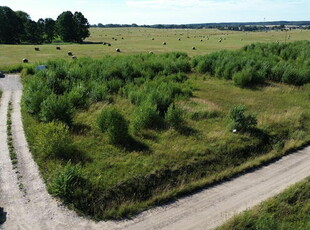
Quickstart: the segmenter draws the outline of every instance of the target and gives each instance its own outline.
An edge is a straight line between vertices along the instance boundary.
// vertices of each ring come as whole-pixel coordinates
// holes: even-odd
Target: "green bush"
[[[71,104],[75,107],[81,107],[79,108],[87,107],[88,104],[87,91],[86,87],[82,84],[79,84],[72,88],[72,90],[68,93],[67,97]]]
[[[21,72],[21,76],[24,77],[25,77],[29,75],[33,75],[35,72],[35,66],[33,65],[27,65],[25,66],[24,66]]]
[[[46,124],[42,124],[42,128],[40,129],[38,134],[35,138],[35,144],[36,152],[40,153],[42,159],[52,158],[63,159],[70,159],[75,156],[73,155],[72,140],[70,136],[69,127],[64,124],[60,122],[54,122],[54,121]]]
[[[35,115],[40,113],[41,109],[41,103],[52,93],[51,89],[49,89],[43,81],[42,81],[37,77],[36,76],[29,78],[26,82],[26,86],[25,88],[23,97],[27,112]]]
[[[69,161],[63,169],[63,170],[57,173],[49,185],[48,189],[51,194],[55,196],[59,197],[65,200],[66,201],[70,201],[70,200],[74,195],[79,188],[85,183],[85,179],[82,173],[80,165],[72,165],[70,161]]]
[[[116,144],[121,144],[125,143],[128,139],[128,124],[126,120],[124,118],[121,113],[119,113],[116,109],[112,107],[107,107],[109,108],[104,108],[99,115],[97,119],[97,122],[99,127],[102,132],[106,132],[108,136],[111,143]]]
[[[146,128],[153,128],[160,127],[162,124],[162,120],[157,110],[156,106],[149,102],[145,102],[145,103],[137,107],[132,116],[132,118],[131,122],[133,130],[136,132]]]
[[[249,69],[245,69],[241,71],[234,74],[232,79],[233,79],[235,85],[241,87],[246,87],[251,85],[252,81],[252,75],[250,70]]]
[[[257,122],[257,120],[255,116],[250,114],[251,115],[246,115],[245,112],[246,111],[245,107],[240,105],[241,106],[236,106],[231,109],[229,113],[230,123],[230,128],[232,129],[236,129],[237,131],[241,131],[241,132],[249,130],[250,128],[254,128],[256,126]]]
[[[182,117],[183,113],[183,111],[179,108],[177,107],[173,104],[172,103],[169,107],[165,116],[165,120],[170,127],[172,127],[176,128],[180,127],[183,121]]]
[[[104,101],[108,101],[110,98],[107,86],[104,84],[99,84],[95,82],[93,82],[93,84],[91,86],[90,97],[93,102]]]
[[[49,96],[42,102],[41,106],[40,119],[45,122],[49,122],[57,120],[65,123],[69,125],[72,123],[73,116],[74,110],[72,104],[71,104],[69,99],[66,95],[60,96],[54,95],[56,94],[52,94]]]
[[[259,43],[246,46],[240,50],[234,51],[220,51],[208,55],[193,57],[192,66],[200,73],[208,73],[218,78],[233,79],[235,85],[242,87],[248,87],[268,80],[287,83],[287,84],[300,85],[310,82],[309,72],[310,72],[309,52],[310,42],[308,41],[299,41],[294,43],[282,44],[280,45],[275,43],[271,44],[261,44]]]

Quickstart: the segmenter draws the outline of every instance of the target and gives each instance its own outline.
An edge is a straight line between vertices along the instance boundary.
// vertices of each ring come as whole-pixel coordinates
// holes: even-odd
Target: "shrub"
[[[34,146],[35,146],[37,152],[41,154],[40,156],[44,159],[51,158],[65,159],[69,159],[73,156],[72,145],[72,139],[71,139],[68,126],[60,122],[53,122],[55,121],[45,124],[43,124],[41,129],[40,129],[38,134],[35,138],[35,142]]]
[[[101,101],[108,101],[110,98],[107,86],[104,84],[99,84],[95,82],[91,86],[90,97],[92,101],[96,102]]]
[[[131,123],[134,131],[140,131],[141,129],[150,128],[154,128],[158,127],[162,125],[162,120],[159,115],[159,113],[157,110],[156,106],[151,104],[150,102],[145,102],[145,103],[137,107],[133,114]]]
[[[257,120],[255,116],[253,115],[245,115],[245,112],[246,110],[244,106],[234,106],[230,111],[229,115],[231,123],[230,126],[231,129],[235,129],[238,131],[246,131],[250,129],[255,127],[257,123]]]
[[[69,201],[74,195],[75,194],[77,189],[81,189],[80,188],[85,182],[84,176],[83,176],[80,165],[72,165],[70,161],[69,161],[63,169],[63,170],[57,173],[51,182],[49,186],[49,190],[52,195],[57,196],[65,200],[65,201]]]
[[[67,97],[71,104],[75,107],[86,107],[88,103],[87,96],[87,91],[86,87],[82,84],[80,84],[72,88],[72,90],[68,93]]]
[[[121,144],[126,142],[128,138],[128,124],[126,120],[124,118],[121,113],[119,113],[116,109],[112,107],[107,107],[109,108],[104,108],[99,115],[97,119],[97,122],[99,127],[102,132],[106,132],[108,136],[111,143],[116,144]]]
[[[173,104],[172,103],[169,107],[165,116],[165,120],[170,127],[179,128],[183,121],[182,117],[183,111],[179,108],[177,107]]]
[[[106,82],[107,88],[109,93],[117,93],[118,91],[123,85],[124,84],[122,80],[118,79],[112,79]]]
[[[234,74],[232,79],[233,79],[235,85],[241,87],[247,87],[252,85],[252,74],[250,70],[251,69],[245,69],[241,71]]]
[[[33,75],[35,72],[35,66],[31,65],[26,65],[28,66],[24,66],[21,72],[21,76],[24,77],[28,76],[29,75]]]
[[[56,94],[52,94],[46,98],[47,99],[43,101],[41,106],[40,119],[45,122],[50,122],[56,120],[63,122],[69,125],[72,123],[73,115],[74,112],[73,107],[70,101],[66,95],[60,96],[54,95]]]
[[[25,104],[27,112],[31,113],[32,114],[39,114],[39,113],[41,109],[41,104],[52,92],[46,85],[46,84],[37,77],[33,76],[26,81],[26,85],[23,96],[23,100]]]

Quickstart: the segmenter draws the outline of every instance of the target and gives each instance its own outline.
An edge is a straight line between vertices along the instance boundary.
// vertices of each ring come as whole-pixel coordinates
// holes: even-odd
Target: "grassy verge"
[[[38,164],[51,193],[63,199],[68,205],[81,213],[89,215],[96,219],[128,217],[153,206],[162,203],[216,182],[223,180],[277,158],[310,141],[310,112],[308,86],[297,87],[272,82],[253,88],[237,88],[232,81],[213,78],[188,72],[189,58],[181,53],[159,55],[142,55],[119,58],[107,57],[101,60],[82,59],[72,62],[48,61],[48,71],[36,72],[34,76],[23,78],[25,87],[22,110],[26,135],[33,155]],[[232,132],[229,115],[232,107],[243,104],[257,119],[257,126],[248,130]],[[116,131],[123,126],[121,139]],[[101,121],[98,126],[98,116]]]
[[[7,141],[9,152],[13,168],[17,174],[18,182],[19,189],[25,192],[23,189],[24,187],[21,181],[22,176],[21,175],[17,168],[18,161],[17,157],[16,152],[13,141],[12,128],[12,113],[13,109],[12,102],[10,101],[8,106],[7,119]]]
[[[249,230],[254,229],[267,230],[271,229],[280,230],[310,229],[310,218],[309,214],[310,210],[310,178],[309,178],[291,187],[275,197],[268,200],[252,209],[234,217],[225,224],[217,229],[220,230],[240,230],[244,229]]]

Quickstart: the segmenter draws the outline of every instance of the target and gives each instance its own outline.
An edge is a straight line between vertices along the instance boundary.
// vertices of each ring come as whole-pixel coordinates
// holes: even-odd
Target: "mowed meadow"
[[[8,65],[22,63],[22,59],[26,58],[32,63],[40,61],[45,61],[51,58],[60,58],[69,59],[67,52],[71,50],[76,57],[88,57],[99,58],[105,55],[124,55],[154,52],[155,53],[160,53],[176,51],[186,53],[190,56],[205,54],[220,50],[234,50],[255,42],[278,42],[282,43],[301,40],[309,40],[310,36],[310,30],[277,31],[259,32],[247,32],[223,31],[211,29],[160,29],[138,28],[90,28],[91,36],[85,40],[85,44],[78,44],[58,43],[42,45],[0,45],[0,69]],[[97,44],[99,42],[103,42],[110,43],[112,46]],[[41,51],[35,51],[34,47],[39,47]],[[56,50],[56,46],[60,46],[62,50]],[[119,53],[115,52],[118,47],[121,52]],[[166,41],[166,45],[162,44]],[[222,38],[221,42],[218,41]]]

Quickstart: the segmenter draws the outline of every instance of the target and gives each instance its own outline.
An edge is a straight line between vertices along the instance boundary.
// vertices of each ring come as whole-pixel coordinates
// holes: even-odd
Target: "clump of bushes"
[[[220,51],[207,55],[195,57],[192,61],[192,67],[196,69],[199,73],[208,73],[213,76],[229,80],[233,80],[235,84],[240,87],[250,87],[268,80],[273,81],[296,85],[302,85],[310,82],[310,67],[309,56],[310,42],[306,41],[299,41],[294,43],[280,44],[275,43],[267,44],[263,44],[259,43],[246,46],[243,49],[235,51]]]
[[[31,66],[24,70],[29,74],[34,74],[34,75],[24,79],[25,85],[25,90],[24,101],[28,112],[38,117],[43,121],[48,122],[54,120],[58,120],[66,123],[70,125],[75,108],[84,108],[93,103],[101,101],[110,101],[112,94],[116,94],[120,92],[124,92],[124,88],[133,83],[136,84],[133,90],[137,89],[136,87],[141,86],[134,103],[138,105],[145,99],[144,92],[151,93],[151,97],[163,117],[169,106],[177,96],[182,94],[187,95],[191,94],[191,90],[180,87],[187,78],[184,73],[189,72],[191,68],[187,54],[176,52],[156,55],[150,55],[144,54],[120,57],[115,57],[107,56],[99,60],[95,60],[90,58],[81,58],[73,62],[66,62],[60,59],[50,60],[45,63],[47,69],[43,71],[34,71]],[[150,92],[149,90],[153,87],[157,88]],[[157,79],[155,83],[151,83],[153,79]]]
[[[45,122],[49,122],[57,120],[65,123],[69,125],[72,123],[73,116],[74,110],[72,105],[70,101],[67,96],[63,95],[64,96],[58,96],[54,94],[50,94],[41,104],[40,119]]]
[[[256,127],[257,121],[256,117],[252,114],[245,115],[246,108],[244,106],[240,105],[232,108],[229,113],[230,122],[230,126],[229,126],[231,130],[235,130],[238,132],[243,132]]]
[[[74,158],[74,154],[72,145],[72,141],[69,130],[68,126],[60,122],[53,121],[49,123],[43,124],[35,138],[34,145],[38,152],[39,152],[42,159],[54,158],[55,159],[69,159]]]
[[[65,200],[66,201],[70,201],[85,182],[86,181],[82,172],[81,167],[80,165],[74,165],[69,161],[64,168],[55,175],[48,188],[50,193],[55,196],[59,197]]]
[[[161,127],[163,123],[162,119],[159,114],[157,110],[156,106],[149,102],[146,102],[136,108],[132,115],[131,124],[134,132],[137,132],[143,129],[150,128],[154,128]]]
[[[172,103],[169,107],[165,116],[165,120],[169,126],[175,128],[179,128],[182,124],[183,120],[182,115],[183,115],[183,111],[179,108],[177,107],[173,104]]]
[[[112,107],[107,107],[102,110],[97,119],[97,122],[99,127],[101,131],[107,133],[108,136],[111,143],[116,144],[123,144],[127,142],[129,136],[128,131],[128,124],[127,122],[121,113],[116,109]]]

